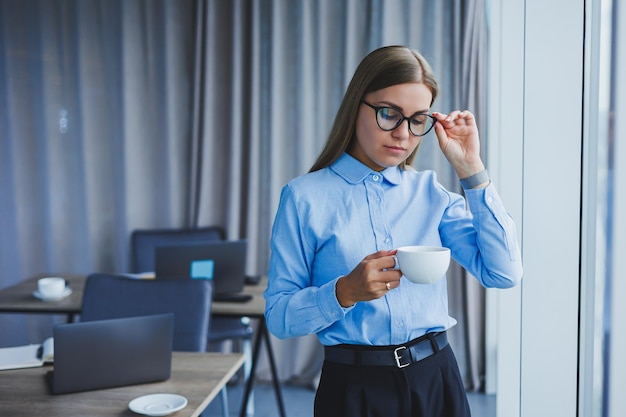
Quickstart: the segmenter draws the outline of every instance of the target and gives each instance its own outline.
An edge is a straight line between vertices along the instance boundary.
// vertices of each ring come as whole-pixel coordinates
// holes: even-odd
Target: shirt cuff
[[[492,212],[494,206],[501,206],[502,203],[495,187],[491,182],[488,186],[484,188],[470,189],[464,190],[466,198],[472,213],[488,212]]]
[[[490,183],[486,188],[478,189],[466,190],[466,196],[471,212],[475,217],[484,219],[486,214],[488,217],[489,215],[493,216],[502,228],[506,228],[506,226],[511,220],[495,187]]]
[[[320,309],[329,321],[336,321],[343,318],[348,312],[354,308],[354,305],[346,308],[342,307],[337,299],[336,292],[336,284],[339,278],[336,279],[325,284],[321,287],[318,293],[318,300]]]

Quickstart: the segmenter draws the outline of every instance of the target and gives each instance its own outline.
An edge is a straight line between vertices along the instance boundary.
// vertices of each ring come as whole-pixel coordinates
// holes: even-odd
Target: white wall
[[[626,122],[623,116],[615,116],[614,167],[614,196],[615,200],[613,226],[614,235],[612,268],[613,272],[612,283],[612,322],[610,352],[610,370],[609,379],[610,383],[609,392],[608,416],[613,417],[625,416],[626,407],[626,358],[624,354],[626,343],[626,327],[623,322],[626,315],[626,264],[626,218],[624,214],[626,210]],[[619,3],[617,21],[616,52],[615,61],[616,85],[612,86],[615,94],[615,115],[622,115],[626,113],[626,9],[623,1]]]
[[[497,389],[497,417],[521,416],[528,417],[576,416],[577,381],[580,207],[582,128],[584,0],[493,0],[492,27],[491,33],[493,60],[491,79],[493,91],[491,109],[497,118],[490,126],[490,143],[498,142],[496,149],[489,149],[489,167],[499,164],[495,180],[507,206],[521,226],[524,278],[518,291],[501,291],[496,294],[498,330]]]
[[[489,141],[487,149],[488,167],[494,182],[509,212],[516,221],[522,242],[523,240],[522,190],[523,180],[523,146],[524,132],[523,125],[524,85],[523,81],[524,71],[524,5],[522,1],[493,0],[491,4],[490,31],[489,103],[488,118]],[[486,391],[492,393],[497,391],[497,417],[519,416],[520,394],[521,310],[521,285],[508,290],[487,290],[487,319],[486,364],[487,368]],[[495,370],[492,369],[492,357],[495,351],[496,357]]]

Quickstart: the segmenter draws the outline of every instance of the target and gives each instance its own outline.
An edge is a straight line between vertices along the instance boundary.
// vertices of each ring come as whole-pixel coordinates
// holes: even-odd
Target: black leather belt
[[[438,352],[448,345],[446,332],[430,333],[403,345],[396,346],[376,347],[347,345],[325,346],[325,359],[331,362],[340,364],[360,366],[391,366],[402,368],[422,360]]]

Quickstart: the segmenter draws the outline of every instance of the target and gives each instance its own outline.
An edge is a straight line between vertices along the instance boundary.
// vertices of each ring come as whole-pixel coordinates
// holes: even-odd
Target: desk
[[[83,392],[71,394],[55,395],[50,394],[44,374],[49,370],[50,366],[4,371],[0,371],[0,416],[21,417],[41,416],[52,417],[82,417],[86,416],[103,417],[139,416],[128,409],[128,402],[139,396],[155,393],[173,393],[185,396],[189,402],[185,408],[173,415],[177,417],[195,417],[199,415],[243,364],[244,358],[242,354],[198,353],[174,352],[172,359],[172,373],[170,379],[160,382]]]
[[[265,303],[263,294],[267,286],[267,277],[263,277],[258,285],[245,285],[244,293],[252,295],[252,299],[247,302],[230,302],[214,301],[212,307],[212,313],[217,316],[228,317],[241,317],[246,316],[260,320],[253,345],[252,358],[252,365],[250,376],[247,380],[239,416],[244,417],[255,376],[261,342],[265,340],[275,394],[281,417],[285,417],[285,411],[273,352],[264,316]],[[72,291],[71,295],[62,300],[55,302],[44,302],[33,297],[32,293],[37,289],[37,280],[46,275],[39,275],[26,280],[0,291],[0,313],[66,314],[69,322],[73,321],[76,314],[80,314],[82,307],[82,301],[86,275],[57,274],[66,279]]]
[[[68,322],[73,321],[76,314],[80,313],[82,309],[82,299],[86,277],[83,275],[73,275],[65,274],[61,275],[66,279],[73,292],[68,297],[56,302],[45,302],[37,299],[33,296],[33,292],[37,289],[37,280],[42,277],[51,275],[41,274],[20,282],[10,287],[4,289],[0,291],[0,313],[21,313],[44,314],[60,314],[68,316]]]

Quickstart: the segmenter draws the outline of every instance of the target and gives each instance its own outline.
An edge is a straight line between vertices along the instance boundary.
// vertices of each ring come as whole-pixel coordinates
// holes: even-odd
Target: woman
[[[457,322],[448,315],[446,279],[427,285],[409,283],[395,267],[395,248],[407,245],[449,246],[452,257],[486,287],[508,288],[520,281],[522,270],[515,225],[504,208],[479,155],[479,134],[474,118],[470,111],[453,111],[448,114],[428,113],[439,91],[428,62],[418,53],[402,46],[387,46],[371,52],[359,65],[347,89],[326,144],[310,172],[289,182],[283,189],[272,232],[271,253],[265,315],[269,330],[280,339],[315,333],[325,348],[325,359],[315,401],[315,416],[413,416],[417,417],[470,416],[469,407],[454,354],[447,342],[446,331]],[[432,171],[417,172],[411,165],[422,139],[433,127],[441,150],[456,171],[465,190],[466,199],[443,188]]]

